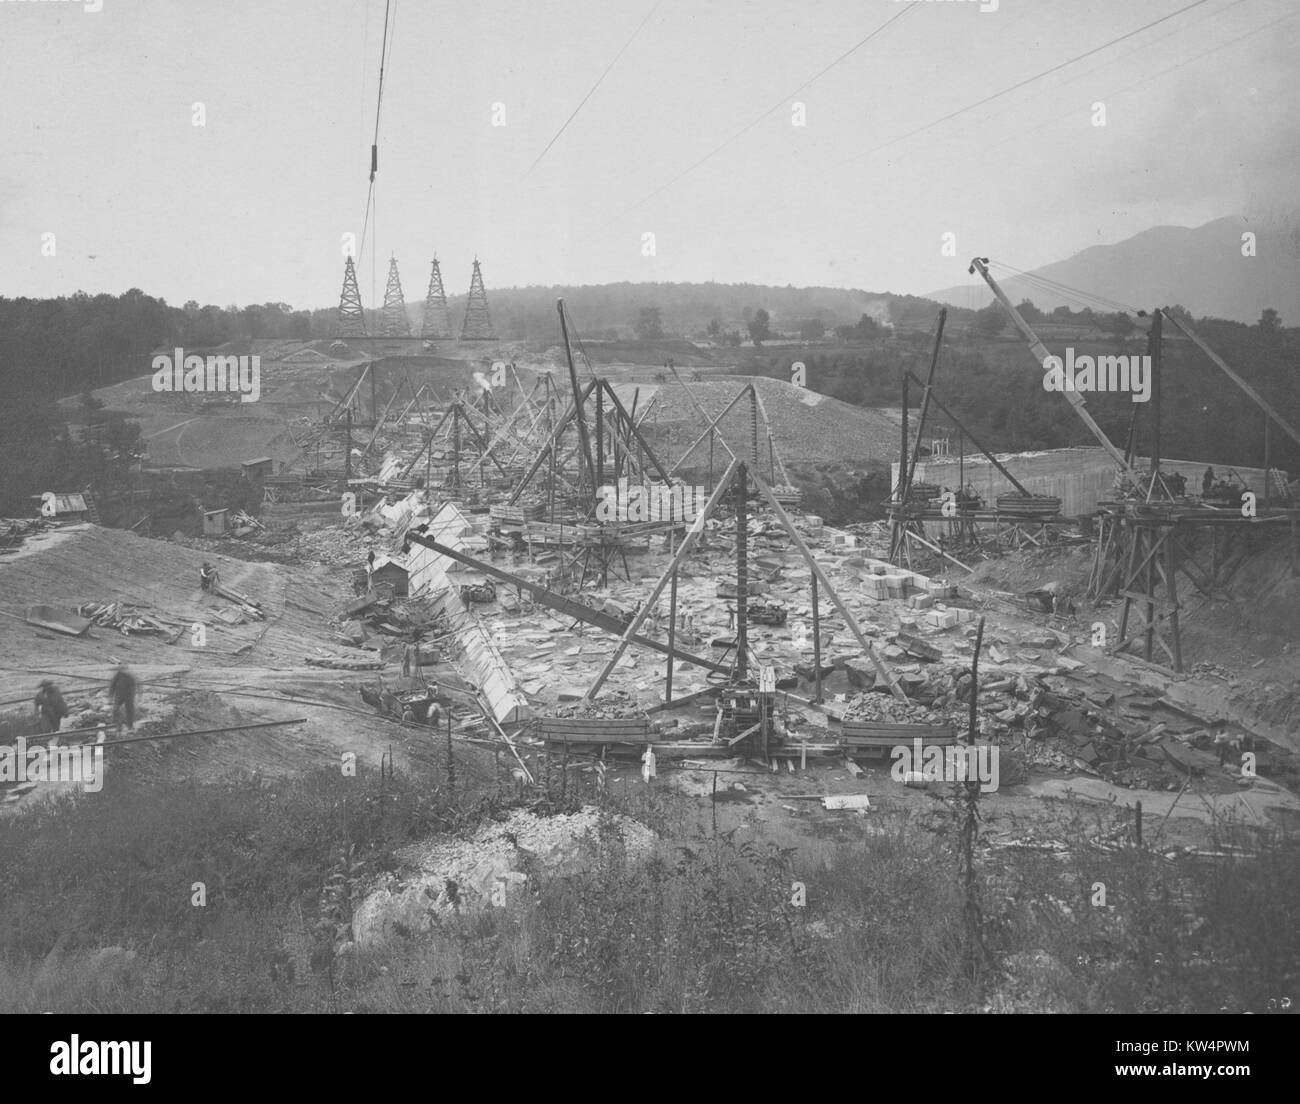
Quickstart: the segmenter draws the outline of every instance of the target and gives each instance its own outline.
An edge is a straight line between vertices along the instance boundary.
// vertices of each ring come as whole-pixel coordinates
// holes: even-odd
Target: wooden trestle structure
[[[1113,653],[1132,652],[1140,647],[1141,658],[1181,674],[1183,670],[1178,576],[1182,577],[1205,598],[1224,593],[1240,566],[1256,549],[1260,537],[1289,531],[1289,555],[1292,574],[1300,574],[1300,509],[1261,509],[1256,516],[1243,516],[1241,512],[1189,504],[1150,504],[1123,501],[1102,503],[1097,516],[1099,531],[1087,596],[1092,599],[1123,598],[1118,637],[1108,647]]]

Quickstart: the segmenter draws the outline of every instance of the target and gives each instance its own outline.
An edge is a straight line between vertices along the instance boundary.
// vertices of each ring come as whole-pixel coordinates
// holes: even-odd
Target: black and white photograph
[[[314,1015],[367,1032],[350,1014],[864,1014],[886,1053],[926,1026],[882,1017],[958,1015],[993,1041],[1007,1015],[1072,1017],[1031,1059],[1052,1073],[1079,1023],[1080,1084],[1249,1080],[1265,1073],[1262,1035],[1300,1008],[1300,10],[1293,0],[135,0],[0,0],[0,1004],[46,1032],[22,1061],[33,1078],[155,1084],[202,1043],[173,1014],[227,1017],[216,1030],[270,1045],[248,1014]]]

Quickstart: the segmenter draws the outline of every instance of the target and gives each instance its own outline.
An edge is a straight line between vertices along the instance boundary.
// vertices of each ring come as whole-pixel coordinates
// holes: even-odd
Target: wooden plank
[[[586,701],[594,698],[657,603],[662,593],[703,532],[704,524],[716,509],[718,504],[730,488],[739,465],[739,461],[733,460],[705,504],[696,524],[692,524],[674,556],[633,619],[622,631],[621,637],[612,654],[586,693]],[[715,664],[704,664],[714,669],[730,670]]]
[[[846,795],[827,795],[821,798],[824,808],[830,810],[865,810],[870,808],[869,796],[864,794],[848,794]]]
[[[909,738],[915,736],[935,738],[953,736],[955,732],[953,725],[891,724],[887,723],[845,720],[842,724],[842,736],[847,737],[892,737],[897,736]]]
[[[760,721],[739,733],[726,741],[728,746],[733,746],[756,731],[762,726]]]
[[[650,728],[646,725],[623,727],[576,727],[550,723],[543,723],[540,730],[547,738],[577,740],[588,739],[600,742],[649,736]]]
[[[548,717],[541,719],[542,727],[568,728],[577,731],[593,731],[617,729],[632,729],[641,730],[648,727],[647,721],[641,717],[619,718]]]

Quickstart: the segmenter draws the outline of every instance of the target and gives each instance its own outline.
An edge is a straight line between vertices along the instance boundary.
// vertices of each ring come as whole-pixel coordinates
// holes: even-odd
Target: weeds
[[[874,812],[869,820],[844,822],[849,839],[794,851],[774,847],[749,825],[721,834],[693,828],[692,800],[663,787],[612,786],[573,874],[560,878],[529,867],[527,888],[502,907],[438,919],[430,932],[367,949],[351,943],[352,912],[375,878],[398,867],[397,851],[404,842],[471,831],[500,812],[506,796],[399,774],[361,771],[354,780],[329,772],[292,780],[144,788],[109,774],[103,793],[59,800],[0,820],[0,1011],[389,1011],[624,1012],[1073,1010],[1078,1011],[1265,1011],[1268,1000],[1293,995],[1300,977],[1300,859],[1294,839],[1224,823],[1220,834],[1239,848],[1230,858],[1174,859],[1161,852],[1158,837],[1137,848],[1126,810],[1062,803],[1052,829],[1057,851],[999,848],[971,840],[985,944],[1003,973],[971,976],[960,834],[935,831],[934,817]],[[571,767],[533,807],[541,813],[595,799],[597,781]],[[649,857],[630,854],[619,827],[629,815],[656,829],[661,843]],[[192,905],[195,882],[206,886],[206,905]]]

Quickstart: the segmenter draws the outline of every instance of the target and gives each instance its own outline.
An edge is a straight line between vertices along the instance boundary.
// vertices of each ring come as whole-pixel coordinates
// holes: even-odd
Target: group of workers
[[[135,700],[138,682],[125,663],[120,663],[107,686],[112,706],[112,720],[120,733],[123,727],[134,730]],[[63,720],[69,713],[68,707],[58,686],[51,679],[45,679],[39,685],[34,701],[41,733],[54,733],[59,731]],[[214,592],[219,584],[219,571],[211,562],[204,561],[200,570],[200,587],[203,592]]]
[[[125,663],[120,663],[108,684],[108,691],[112,705],[112,720],[120,733],[123,727],[134,730],[135,700],[138,682]],[[59,731],[63,720],[70,712],[59,687],[51,679],[45,679],[40,683],[35,698],[35,709],[38,719],[41,733],[55,733]]]

